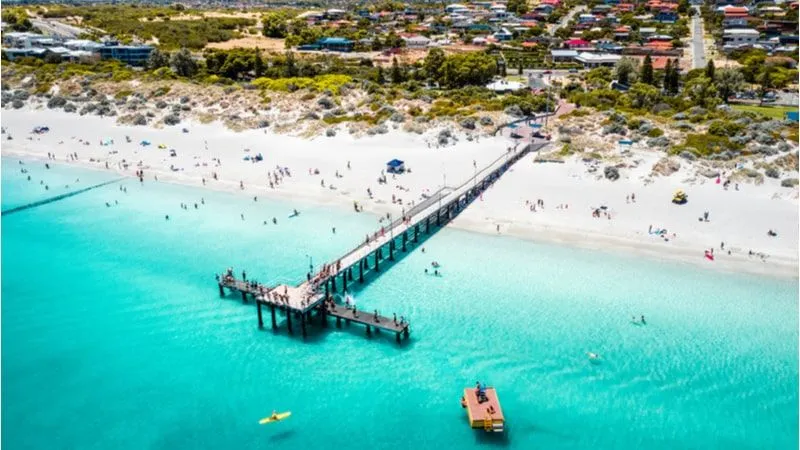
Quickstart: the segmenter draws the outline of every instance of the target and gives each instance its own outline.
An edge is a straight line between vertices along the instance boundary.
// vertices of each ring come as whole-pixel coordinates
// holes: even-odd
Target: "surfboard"
[[[259,424],[266,424],[280,421],[285,419],[291,416],[291,412],[285,412],[283,413],[279,413],[277,414],[277,418],[272,418],[274,417],[270,416],[264,418],[259,421]]]

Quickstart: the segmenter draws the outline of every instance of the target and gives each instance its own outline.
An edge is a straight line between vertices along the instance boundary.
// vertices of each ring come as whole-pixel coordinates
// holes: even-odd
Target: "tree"
[[[268,13],[262,19],[263,27],[262,31],[264,36],[274,38],[285,38],[288,32],[287,19],[283,14],[275,13]]]
[[[507,11],[518,15],[522,15],[528,12],[527,0],[509,0],[507,4]]]
[[[671,85],[671,80],[673,75],[672,68],[672,60],[668,59],[665,66],[663,82],[664,89],[668,92]],[[669,92],[673,94],[675,93]]]
[[[405,41],[392,29],[386,36],[383,43],[385,47],[390,48],[400,48],[405,45]]]
[[[293,52],[287,50],[286,55],[286,66],[285,77],[293,77],[297,76],[298,71],[296,66],[295,59]]]
[[[442,67],[442,72],[441,83],[451,88],[462,87],[468,85],[485,85],[497,72],[497,62],[494,56],[480,52],[472,52],[468,53],[448,56]]]
[[[761,75],[759,79],[759,106],[763,105],[763,100],[765,95],[769,90],[771,86],[771,82],[770,75],[772,70],[772,66],[767,65]]]
[[[379,65],[377,68],[375,80],[377,84],[384,84],[385,82],[385,78],[383,70],[383,68]]]
[[[220,69],[221,72],[224,76],[233,80],[238,80],[242,74],[248,72],[250,68],[249,62],[249,58],[247,58],[243,55],[231,53],[227,55],[225,62]]]
[[[606,67],[599,67],[589,70],[585,75],[585,80],[588,86],[592,88],[598,88],[607,87],[611,81],[613,75],[610,68]]]
[[[396,57],[393,57],[392,62],[392,72],[391,70],[392,83],[398,84],[404,82],[404,75]]]
[[[254,73],[256,77],[260,77],[263,75],[265,66],[264,67],[264,62],[261,56],[260,49],[256,48],[254,56],[253,67]]]
[[[148,59],[145,64],[145,67],[150,70],[153,70],[169,66],[170,62],[169,53],[162,53],[159,49],[154,49],[150,54]]]
[[[652,61],[649,55],[646,55],[643,62],[640,73],[640,79],[642,83],[653,85],[654,83],[654,74],[653,70]]]
[[[719,95],[723,102],[728,103],[729,98],[744,87],[744,77],[740,71],[736,69],[722,69],[717,75],[714,82]]]
[[[634,80],[632,75],[635,75],[636,66],[635,62],[631,58],[623,57],[617,63],[615,72],[616,78],[618,83],[625,85],[630,85]]]
[[[677,60],[672,60],[672,75],[670,78],[670,84],[666,87],[669,92],[674,95],[678,93],[679,89],[680,80],[679,65]]]
[[[705,77],[713,81],[715,78],[715,66],[713,60],[714,59],[712,59],[708,61],[705,71]]]
[[[661,97],[657,88],[649,84],[643,83],[634,83],[628,91],[627,96],[633,108],[645,109],[649,109],[659,102]]]
[[[198,66],[188,49],[184,48],[172,54],[170,61],[170,66],[173,72],[178,75],[184,77],[190,77],[196,74],[198,70]]]
[[[704,76],[700,77],[697,77],[687,82],[684,88],[684,92],[688,95],[694,105],[706,108],[714,108],[719,102],[717,90],[712,81],[708,78]]]
[[[441,74],[442,67],[445,63],[446,57],[445,52],[440,48],[436,47],[430,49],[424,60],[423,65],[424,70],[427,76],[434,79],[439,79]]]
[[[518,75],[523,75],[524,67],[524,63],[523,59],[520,58],[518,62]]]

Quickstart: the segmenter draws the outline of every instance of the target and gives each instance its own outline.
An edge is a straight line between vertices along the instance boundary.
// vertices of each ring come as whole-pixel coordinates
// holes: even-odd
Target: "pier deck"
[[[324,306],[325,300],[338,291],[336,282],[339,277],[342,292],[347,292],[347,284],[357,278],[358,282],[363,283],[365,272],[380,272],[380,263],[386,255],[383,251],[388,251],[388,259],[393,261],[398,245],[405,253],[410,242],[415,244],[421,231],[429,235],[434,227],[440,227],[444,225],[466,207],[516,162],[526,154],[545,146],[548,142],[540,141],[509,150],[457,187],[444,186],[432,195],[405,211],[403,215],[369,236],[353,249],[333,262],[324,265],[322,270],[315,274],[307,273],[307,280],[296,286],[281,285],[272,287],[247,282],[243,274],[242,280],[235,279],[232,272],[218,276],[220,295],[224,297],[224,288],[240,292],[245,303],[248,295],[256,299],[259,305],[259,323],[261,324],[261,304],[271,306],[275,329],[274,307],[285,309],[300,315],[305,336],[305,319],[314,308],[337,318],[337,324],[343,319],[366,325],[368,335],[373,327],[397,333],[398,341],[401,333],[407,337],[409,330],[408,322],[397,324],[394,320],[379,316],[377,324],[372,313],[358,311],[358,317],[352,317],[353,311],[331,302]],[[291,332],[291,322],[287,320],[288,327]]]
[[[340,319],[357,323],[367,326],[368,331],[370,327],[396,333],[408,333],[409,328],[409,324],[404,321],[402,323],[394,318],[390,318],[365,311],[356,310],[339,305],[329,303],[327,306],[327,314],[337,318],[337,327],[340,326]]]

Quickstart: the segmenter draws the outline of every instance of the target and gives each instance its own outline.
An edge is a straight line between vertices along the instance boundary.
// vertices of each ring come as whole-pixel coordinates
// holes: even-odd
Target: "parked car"
[[[578,69],[574,68],[570,68],[568,72],[572,74],[574,74],[578,73]]]

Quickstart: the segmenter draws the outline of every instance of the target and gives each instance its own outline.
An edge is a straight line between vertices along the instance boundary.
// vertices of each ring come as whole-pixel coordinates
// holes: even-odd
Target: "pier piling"
[[[218,284],[219,288],[219,295],[220,297],[224,297],[225,295],[224,288],[222,284],[220,283]]]
[[[258,300],[256,301],[258,318],[259,329],[263,329],[263,323],[262,314],[261,301]]]
[[[360,260],[359,263],[359,283],[364,283],[364,265],[368,262],[365,260]]]
[[[243,303],[247,303],[247,293],[244,291],[241,292]]]
[[[291,316],[291,311],[290,311],[287,309],[286,319],[287,323],[287,327],[289,334],[293,334]]]
[[[276,315],[275,312],[275,306],[274,304],[270,304],[271,315],[271,319],[272,329],[275,330],[277,329]]]

